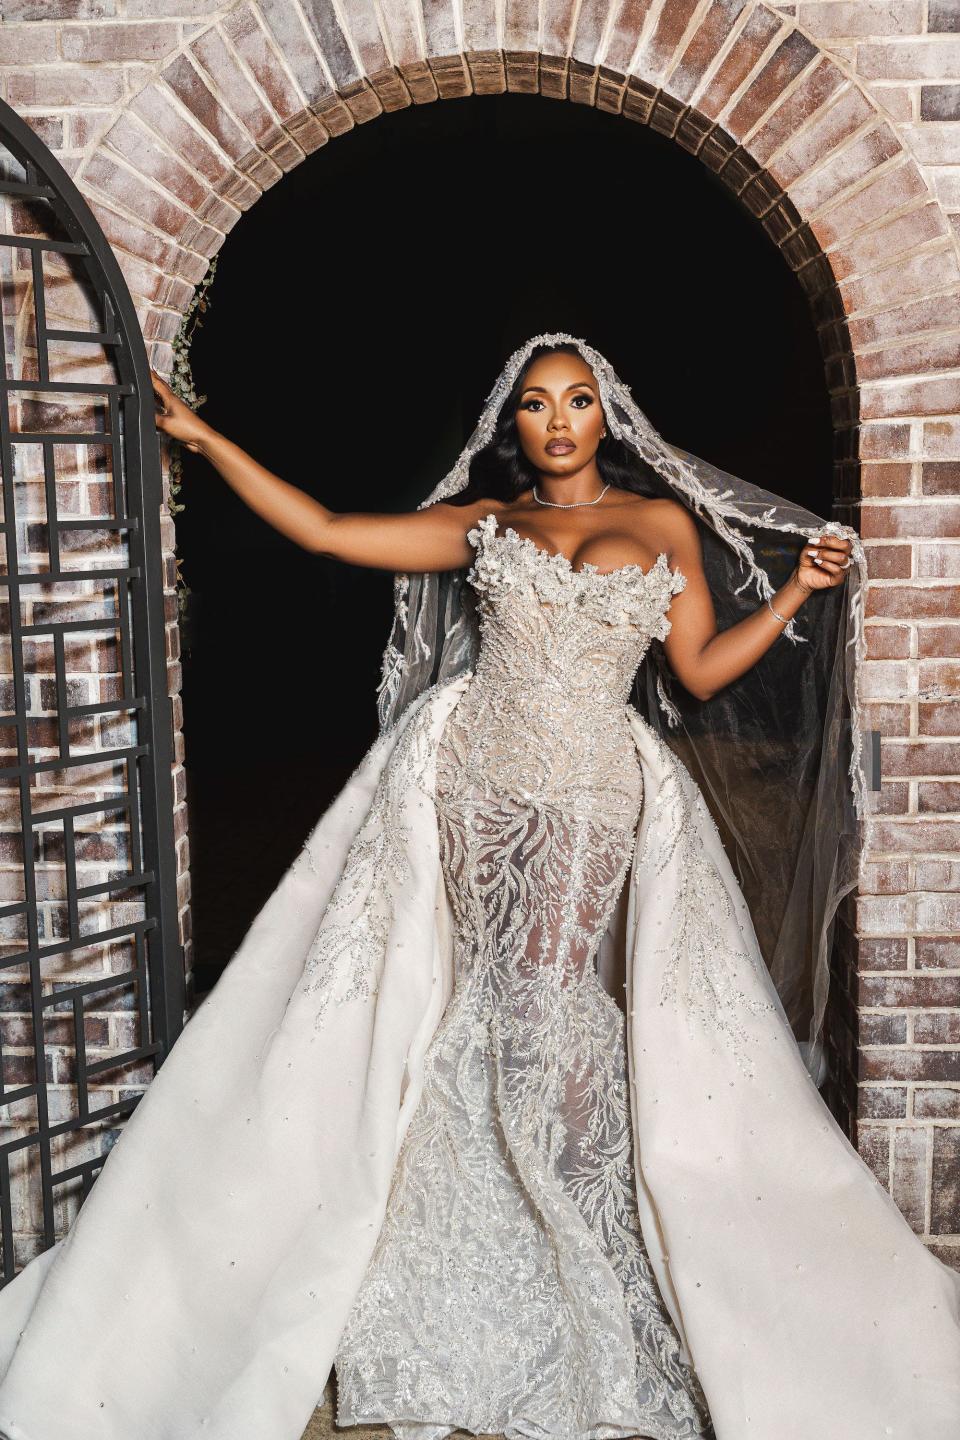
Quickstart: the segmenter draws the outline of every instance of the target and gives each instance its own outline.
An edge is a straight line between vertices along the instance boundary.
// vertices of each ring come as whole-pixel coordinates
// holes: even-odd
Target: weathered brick
[[[918,1014],[914,1017],[914,1040],[916,1044],[927,1045],[951,1045],[960,1043],[960,1013],[954,1011],[933,1011],[928,1013]]]
[[[165,140],[168,146],[184,157],[188,156],[191,170],[217,190],[222,198],[226,187],[239,210],[246,209],[260,196],[260,190],[235,172],[218,148],[209,143],[206,134],[188,119],[165,86],[158,82],[145,87],[130,101],[130,110]]]
[[[697,7],[697,0],[677,0],[677,3],[663,7],[645,38],[633,66],[635,71],[642,74],[652,83],[657,83],[668,70]]]
[[[817,60],[819,53],[814,45],[797,30],[788,34],[748,87],[725,120],[725,128],[738,138],[747,134],[773,109],[782,95],[803,71]]]
[[[950,85],[924,85],[921,89],[920,119],[924,121],[953,121],[960,118],[960,83]]]
[[[960,40],[942,40],[934,44],[921,39],[912,39],[890,43],[863,43],[857,49],[857,70],[862,79],[940,80],[960,77]]]
[[[6,74],[6,98],[11,105],[18,109],[28,107],[57,107],[81,105],[107,106],[119,100],[123,93],[123,75],[120,69],[103,67],[87,69],[57,66],[27,71],[13,71]]]
[[[960,534],[956,526],[960,523],[960,503],[948,498],[930,499],[883,504],[875,503],[863,506],[861,534],[865,540],[934,537],[952,537]]]
[[[905,585],[901,582],[896,585],[889,583],[878,583],[870,586],[866,595],[865,615],[875,615],[890,619],[947,619],[960,612],[960,585]]]
[[[858,1143],[858,1152],[883,1186],[889,1189],[890,1184],[891,1134],[891,1127],[867,1124],[863,1124],[859,1126]]]
[[[960,861],[950,860],[943,854],[935,857],[920,857],[914,864],[914,890],[960,890]],[[925,969],[921,953],[923,942],[923,936],[917,936],[917,969]],[[922,781],[917,789],[925,788]]]
[[[913,1050],[905,1049],[870,1049],[861,1053],[860,1066],[862,1080],[960,1082],[960,1050]]]
[[[960,976],[947,976],[940,974],[915,974],[908,977],[887,975],[881,976],[860,976],[858,988],[858,1004],[872,1008],[892,1008],[960,1006]]]
[[[907,1089],[901,1086],[872,1084],[859,1086],[858,1091],[858,1116],[862,1119],[871,1119],[882,1120],[907,1118]]]
[[[933,931],[951,928],[960,931],[960,895],[919,895],[916,900],[916,922],[919,931]]]
[[[905,1015],[880,1015],[862,1011],[859,1017],[860,1039],[862,1045],[898,1045],[905,1044],[907,1040],[907,1020]]]
[[[224,15],[222,23],[224,32],[247,65],[277,117],[283,122],[303,109],[303,103],[284,67],[274,54],[256,12],[249,1]]]
[[[181,102],[230,157],[237,160],[247,155],[252,147],[251,139],[224,108],[211,90],[206,79],[185,55],[179,55],[162,70],[163,79]]]
[[[783,21],[771,12],[757,8],[752,13],[738,35],[736,41],[716,70],[703,93],[696,97],[697,109],[712,120],[720,118],[733,96],[759,62],[762,55],[778,34],[783,32]]]
[[[928,1148],[931,1138],[926,1128],[898,1126],[894,1128],[892,1151],[893,1177],[892,1196],[910,1225],[919,1233],[926,1229]]]
[[[800,0],[797,9],[798,22],[806,31],[819,39],[872,38],[884,35],[915,35],[923,30],[923,11],[921,0],[897,0],[897,5],[891,5],[885,0]]]
[[[953,32],[960,31],[960,0],[928,0],[927,31],[932,32]]]
[[[913,666],[901,662],[891,661],[872,661],[868,659],[863,664],[860,678],[861,684],[861,693],[867,700],[886,699],[901,699],[914,693],[916,688],[913,682],[915,672]]]
[[[859,947],[861,968],[865,971],[877,971],[906,970],[908,961],[907,941],[901,937],[864,937],[860,942]]]
[[[930,1231],[936,1235],[960,1233],[960,1126],[935,1126],[932,1133],[933,1144],[932,1197]]]
[[[872,544],[867,551],[868,572],[871,579],[909,579],[912,573],[913,550],[911,545],[885,544]]]
[[[922,1119],[960,1119],[960,1088],[945,1088],[930,1086],[917,1086],[913,1093],[913,1112],[916,1117]]]
[[[933,624],[921,625],[917,627],[918,655],[922,657],[940,655],[951,656],[960,655],[960,622],[939,625]]]
[[[884,771],[887,776],[920,776],[931,778],[960,774],[960,742],[929,740],[903,740],[893,737],[885,737],[883,744]],[[926,706],[931,710],[943,709],[943,706]],[[950,733],[957,734],[960,730],[955,729]]]
[[[917,789],[917,805],[918,813],[931,812],[960,812],[960,782],[921,782]],[[954,882],[949,885],[935,886],[928,881],[921,888],[960,888],[960,868],[951,865],[950,870]],[[935,862],[944,866],[947,862]]]
[[[343,89],[353,84],[360,78],[356,63],[336,12],[329,0],[313,0],[304,8],[305,18],[312,28],[320,50],[331,73],[334,86]],[[499,44],[498,39],[493,39],[491,48]],[[490,20],[495,24],[495,18],[491,11]],[[474,48],[471,40],[467,40],[469,48]]]
[[[960,935],[928,935],[918,935],[916,942],[916,961],[918,969],[928,969],[939,968],[960,970]],[[931,931],[934,927],[925,923],[920,928]]]
[[[792,187],[799,178],[822,164],[828,155],[866,123],[875,121],[875,111],[866,98],[856,87],[850,86],[836,95],[795,138],[770,161],[768,169],[784,187]]]
[[[866,652],[871,660],[906,660],[913,650],[913,629],[907,625],[882,625],[873,624],[865,626]],[[880,729],[887,733],[887,726],[875,726],[874,729]],[[911,718],[907,716],[907,725]]]
[[[4,66],[41,64],[56,62],[58,58],[56,27],[51,24],[42,25],[38,24],[18,25],[11,23],[12,17],[5,12],[10,8],[5,6],[4,22],[0,34],[0,63]],[[35,0],[45,8],[47,0]]]
[[[241,69],[222,37],[215,28],[203,32],[190,47],[192,55],[207,71],[213,86],[253,139],[265,149],[271,149],[281,135],[276,119]]]
[[[960,283],[960,269],[953,249],[942,249],[915,255],[841,283],[841,293],[850,311],[867,310],[926,294],[939,285],[946,286]]]
[[[190,20],[196,20],[203,16],[210,15],[223,8],[222,0],[125,0],[124,8],[126,16],[131,19],[142,19],[180,17]]]
[[[954,414],[960,411],[960,379],[930,376],[924,379],[885,383],[881,385],[865,384],[861,386],[861,416],[865,419],[892,418],[907,416]]]
[[[953,699],[960,699],[960,659],[927,661],[919,666],[919,679],[918,693],[921,699],[937,701]]]
[[[921,699],[918,708],[917,722],[919,732],[923,735],[932,735],[955,736],[960,735],[960,701],[949,699],[939,699],[935,701],[927,702]],[[946,773],[958,773],[954,770]]]
[[[122,113],[105,135],[104,143],[119,154],[127,163],[141,174],[160,185],[184,205],[194,210],[198,209],[209,196],[209,190],[197,177],[193,168],[183,162],[158,143],[155,136],[127,113]]]
[[[924,494],[933,496],[940,495],[951,495],[960,496],[960,462],[942,462],[928,461],[923,464],[921,470],[921,487]]]
[[[747,0],[713,0],[687,44],[671,75],[669,86],[670,93],[679,99],[689,101],[747,5]],[[628,30],[625,26],[625,39],[620,52],[624,57],[624,63],[629,65],[633,49],[636,45],[636,31],[631,24]],[[636,8],[640,13],[637,18],[642,20],[642,14],[648,7],[647,0],[642,0]],[[633,6],[624,6],[624,11],[633,21]],[[609,63],[616,65],[617,61],[611,52]],[[632,48],[630,41],[631,33],[633,38]]]
[[[116,16],[117,10],[116,0],[4,0],[2,20],[5,28],[17,21],[35,22],[40,21],[51,22],[57,20],[100,20]]]
[[[855,272],[861,273],[887,265],[894,259],[937,239],[948,238],[949,230],[939,205],[927,202],[870,229],[851,239],[832,257],[834,272],[838,281]]]
[[[951,417],[925,420],[923,424],[923,448],[927,458],[940,460],[960,458],[960,421]]]
[[[134,60],[141,62],[159,60],[177,48],[180,42],[179,26],[174,21],[160,21],[140,22],[126,20],[115,23],[64,25],[60,33],[61,52],[64,60],[79,62]]]
[[[181,233],[189,217],[189,212],[181,207],[172,197],[154,190],[136,174],[118,164],[105,152],[97,152],[83,170],[85,183],[101,192],[105,197],[136,215],[140,216],[174,238]]]
[[[259,8],[263,19],[302,93],[312,105],[331,93],[330,84],[321,66],[316,49],[310,38],[299,10],[284,0],[261,0]],[[411,38],[417,40],[412,13],[404,9],[389,6],[385,16],[397,65],[420,56],[418,47],[411,44]]]
[[[886,937],[897,934],[904,935],[911,934],[914,922],[914,899],[908,896],[880,897],[860,895],[856,900],[858,929],[863,936],[880,935]]]

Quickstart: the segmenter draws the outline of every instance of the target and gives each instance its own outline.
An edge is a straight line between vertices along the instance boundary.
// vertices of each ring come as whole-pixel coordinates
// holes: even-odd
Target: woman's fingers
[[[203,422],[198,421],[194,411],[178,397],[168,384],[150,367],[151,378],[157,407],[154,418],[157,430],[184,445],[192,451],[200,451],[199,435],[203,433]]]
[[[846,538],[829,535],[815,538],[807,544],[812,555],[831,560],[843,560],[850,555],[852,547],[851,542]]]
[[[804,559],[808,558],[820,573],[828,575],[838,580],[842,579],[852,562],[852,544],[849,539],[828,534],[811,539],[804,548]]]
[[[150,367],[151,380],[156,399],[161,403],[161,411],[168,412],[174,407],[169,403],[176,400],[174,393],[167,383]]]

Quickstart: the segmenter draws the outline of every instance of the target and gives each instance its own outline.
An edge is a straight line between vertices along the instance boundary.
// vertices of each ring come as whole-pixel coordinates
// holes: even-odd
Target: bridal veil
[[[811,1075],[820,1084],[825,1076],[824,1026],[837,907],[857,882],[859,852],[867,843],[870,820],[863,757],[858,662],[864,658],[865,554],[858,533],[665,442],[606,359],[585,341],[563,331],[534,335],[510,356],[485,402],[481,416],[455,463],[418,508],[451,498],[468,485],[472,460],[493,438],[499,415],[516,379],[541,346],[574,345],[595,374],[609,431],[646,464],[652,492],[675,498],[692,513],[700,531],[704,570],[722,630],[752,612],[787,579],[807,538],[828,532],[851,538],[852,563],[843,586],[817,593],[787,625],[758,665],[707,701],[696,700],[670,675],[661,641],[655,639],[635,682],[632,703],[685,764],[704,794],[748,903],[763,955]],[[378,710],[383,730],[427,687],[461,674],[475,664],[479,638],[473,599],[464,569],[395,575],[393,624],[383,658]]]

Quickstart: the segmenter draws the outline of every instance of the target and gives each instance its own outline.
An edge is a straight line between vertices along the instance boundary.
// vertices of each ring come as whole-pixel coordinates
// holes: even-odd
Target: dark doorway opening
[[[337,510],[412,509],[453,463],[508,353],[534,333],[562,329],[584,337],[608,357],[666,438],[825,516],[832,504],[833,435],[821,357],[804,293],[767,235],[718,178],[673,142],[642,126],[584,106],[508,94],[413,107],[359,127],[307,159],[242,217],[220,254],[210,310],[191,348],[196,389],[209,397],[200,414],[276,472]],[[375,690],[392,608],[392,575],[311,556],[275,532],[244,506],[205,462],[187,454],[177,546],[191,593],[184,637],[184,701],[197,991],[211,987],[308,832],[376,735]]]

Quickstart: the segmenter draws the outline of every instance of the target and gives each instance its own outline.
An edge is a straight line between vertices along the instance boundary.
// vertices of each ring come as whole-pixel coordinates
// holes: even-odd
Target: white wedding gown
[[[470,533],[483,639],[476,671],[431,687],[371,749],[310,836],[138,1105],[68,1235],[0,1292],[0,1437],[27,1440],[298,1440],[336,1363],[340,1423],[387,1420],[404,1440],[437,1440],[456,1427],[533,1440],[591,1440],[628,1435],[755,1440],[949,1440],[960,1433],[960,1277],[929,1253],[833,1120],[806,1071],[758,948],[749,912],[703,798],[685,767],[627,701],[635,670],[685,580],[665,560],[604,573],[548,553],[488,516]]]
[[[404,1436],[437,1440],[453,1427],[517,1436],[587,1437],[641,1434],[666,1440],[708,1434],[707,1406],[662,1300],[643,1244],[635,1192],[624,1014],[599,982],[598,951],[628,873],[643,796],[642,775],[625,708],[634,675],[651,637],[668,633],[667,605],[686,579],[669,571],[662,554],[648,575],[638,565],[600,576],[540,550],[510,529],[498,538],[493,514],[467,537],[481,547],[470,579],[480,594],[481,654],[473,681],[445,727],[438,753],[436,791],[443,871],[453,913],[455,990],[425,1059],[424,1093],[400,1154],[383,1232],[338,1355],[338,1423],[389,1422]]]

